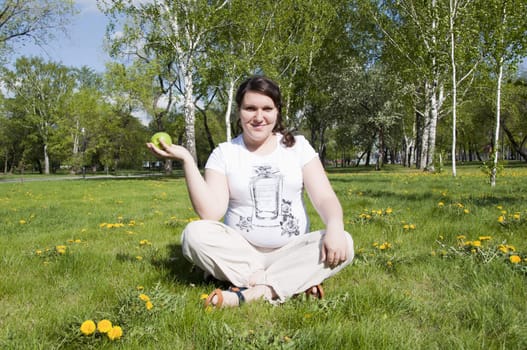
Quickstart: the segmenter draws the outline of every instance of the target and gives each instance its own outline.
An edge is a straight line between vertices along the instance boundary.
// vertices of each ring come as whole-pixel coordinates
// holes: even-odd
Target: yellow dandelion
[[[466,236],[464,235],[458,235],[457,238],[458,240],[462,240],[466,239]]]
[[[108,333],[112,328],[113,327],[112,322],[106,319],[103,319],[97,323],[97,330],[101,333]]]
[[[104,222],[104,223],[99,224],[99,227],[102,228],[106,227],[107,225],[108,224]]]
[[[379,246],[380,251],[381,250],[385,250],[391,248],[391,244],[387,242],[385,242]]]
[[[472,242],[472,246],[475,247],[481,247],[481,241],[477,240],[475,240]]]
[[[209,295],[205,293],[204,293],[200,295],[200,300],[204,300],[208,298]]]
[[[516,255],[511,255],[509,258],[510,262],[514,264],[516,264],[520,263],[522,259],[521,258],[520,256]]]
[[[469,209],[464,209],[464,213],[467,214],[471,213],[470,212]]]
[[[504,223],[505,219],[506,218],[502,215],[498,217],[498,222],[500,223]]]
[[[141,261],[143,260],[143,257],[141,256],[136,256],[136,260]]]
[[[496,208],[500,210],[504,209],[502,208],[504,207],[500,205],[499,204]]]
[[[507,247],[503,245],[499,245],[498,248],[502,253],[508,253],[508,249]]]
[[[516,220],[520,220],[520,213],[517,213],[513,214],[513,219]]]
[[[410,227],[410,225],[406,224],[404,226],[403,224],[403,229],[408,230]]]
[[[439,202],[438,205],[438,207],[442,208],[443,206],[444,208],[444,203],[443,202]]]
[[[23,225],[26,224],[26,220],[21,219],[20,221],[19,219],[19,224]]]
[[[139,299],[145,302],[150,301],[149,295],[148,297],[146,294],[142,293],[139,295]]]
[[[139,285],[135,288],[139,291],[144,289],[144,286],[140,285]]]
[[[108,331],[107,335],[110,340],[117,340],[121,338],[123,334],[122,328],[119,326],[114,326]]]
[[[482,241],[491,240],[491,236],[479,236],[479,240]]]
[[[145,304],[145,306],[147,310],[151,310],[153,307],[153,305],[151,301],[147,301]]]
[[[387,213],[385,214],[391,214],[393,211],[393,209],[389,207],[390,208],[387,208],[385,212]]]
[[[417,227],[413,224],[410,224],[409,227],[412,231],[413,230]]]
[[[35,251],[36,256],[37,255],[41,255],[42,254],[42,250],[38,249]]]
[[[90,335],[94,333],[96,329],[96,326],[94,321],[92,320],[87,320],[83,322],[80,327],[80,331],[85,335]]]

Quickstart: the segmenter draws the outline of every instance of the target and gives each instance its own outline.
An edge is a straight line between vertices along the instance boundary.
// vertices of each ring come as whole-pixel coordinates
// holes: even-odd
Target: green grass
[[[526,166],[507,167],[499,177],[496,188],[490,188],[484,174],[475,167],[459,167],[456,179],[445,173],[432,175],[392,166],[381,172],[349,169],[331,171],[330,178],[345,210],[346,228],[355,240],[356,257],[353,264],[325,283],[327,298],[320,301],[292,300],[279,307],[260,302],[233,309],[205,311],[200,296],[216,286],[202,281],[202,276],[181,256],[179,238],[184,225],[195,216],[189,202],[184,181],[177,177],[0,183],[0,349],[214,349],[219,348],[266,349],[527,349],[527,261],[511,264],[510,255],[527,258],[527,194],[525,190]],[[121,340],[111,341],[102,335],[83,336],[79,329],[82,321],[108,319],[123,328]],[[140,292],[148,295],[153,305],[150,311],[139,297]],[[310,207],[313,230],[322,226]]]

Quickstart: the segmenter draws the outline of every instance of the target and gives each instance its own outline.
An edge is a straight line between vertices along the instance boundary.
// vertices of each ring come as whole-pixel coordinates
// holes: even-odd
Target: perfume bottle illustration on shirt
[[[280,213],[280,208],[282,184],[282,175],[280,175],[278,171],[273,171],[270,165],[264,165],[255,167],[256,176],[253,177],[250,183],[251,195],[254,202],[254,217],[253,224],[260,226],[276,226],[280,223],[277,220]]]

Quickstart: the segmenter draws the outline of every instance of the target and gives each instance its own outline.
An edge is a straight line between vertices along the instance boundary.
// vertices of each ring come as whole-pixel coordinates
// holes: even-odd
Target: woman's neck
[[[250,152],[259,155],[266,155],[271,153],[275,150],[277,146],[276,137],[278,137],[274,134],[272,134],[261,143],[248,141],[242,135],[245,146]]]

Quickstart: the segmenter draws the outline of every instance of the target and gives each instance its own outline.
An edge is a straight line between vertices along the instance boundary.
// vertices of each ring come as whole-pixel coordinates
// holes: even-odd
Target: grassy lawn
[[[380,172],[360,170],[332,171],[330,177],[345,210],[346,228],[355,240],[356,260],[340,274],[325,283],[326,299],[319,301],[294,299],[279,307],[260,302],[226,310],[205,310],[201,298],[217,286],[203,281],[201,275],[180,254],[180,234],[187,222],[196,218],[190,206],[184,181],[178,177],[169,177],[0,183],[0,349],[215,349],[219,348],[264,349],[527,349],[527,166],[506,167],[492,190],[485,175],[476,167],[458,167],[458,177],[452,178],[448,172],[433,175],[396,167]],[[86,337],[79,329],[85,320],[99,321],[104,319],[122,328],[122,338],[113,340],[98,331]],[[310,207],[313,230],[322,226]]]

